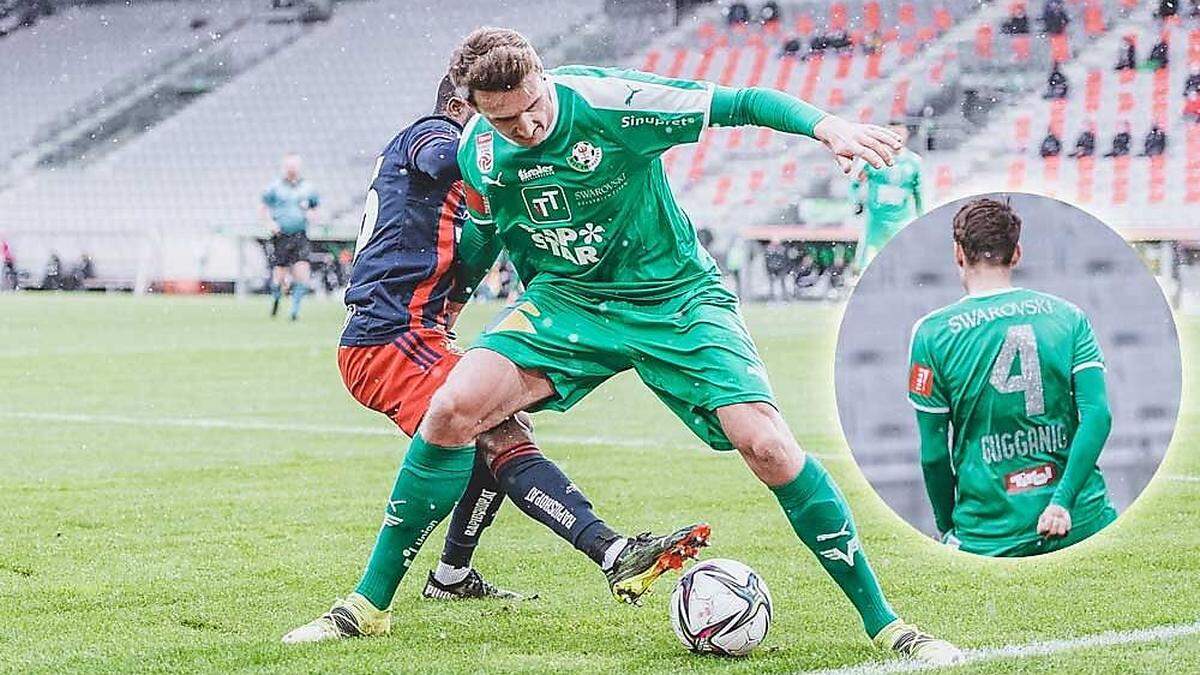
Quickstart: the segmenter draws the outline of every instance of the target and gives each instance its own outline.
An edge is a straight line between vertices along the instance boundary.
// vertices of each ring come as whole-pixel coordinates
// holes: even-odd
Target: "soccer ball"
[[[681,577],[671,596],[670,609],[672,626],[678,638],[690,651],[731,656],[744,656],[760,644],[767,634],[772,616],[772,600],[766,584],[759,575],[743,563],[726,559],[712,559],[695,565]]]

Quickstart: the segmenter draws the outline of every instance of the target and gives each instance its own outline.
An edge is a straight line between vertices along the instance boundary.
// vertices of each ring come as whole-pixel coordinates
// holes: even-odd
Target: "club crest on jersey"
[[[480,172],[487,173],[493,169],[494,165],[494,151],[493,132],[489,131],[477,135],[475,139],[477,160],[477,167]]]
[[[909,385],[909,392],[922,396],[931,396],[933,385],[933,373],[932,369],[922,364],[914,364],[910,372]]]
[[[580,172],[587,173],[591,172],[596,169],[602,159],[603,153],[601,148],[586,141],[579,141],[572,147],[571,152],[567,159],[567,164],[573,169]]]

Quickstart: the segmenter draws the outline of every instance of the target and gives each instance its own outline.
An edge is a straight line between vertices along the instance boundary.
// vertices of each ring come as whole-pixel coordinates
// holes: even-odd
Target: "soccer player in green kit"
[[[876,166],[887,165],[901,141],[886,129],[847,122],[779,92],[759,88],[733,89],[628,71],[570,66],[546,72],[529,42],[516,31],[484,27],[472,33],[455,52],[450,70],[454,83],[480,113],[464,129],[459,149],[469,218],[459,241],[463,290],[468,293],[504,246],[527,288],[521,301],[502,315],[459,362],[433,398],[406,456],[421,458],[420,475],[401,472],[392,495],[397,517],[412,524],[409,546],[416,548],[447,510],[440,495],[461,494],[477,435],[520,410],[567,410],[609,377],[631,368],[684,423],[716,450],[738,449],[753,473],[772,490],[796,533],[860,613],[867,632],[879,646],[935,665],[957,662],[962,652],[901,620],[887,602],[864,553],[845,498],[816,458],[804,454],[780,415],[763,365],[739,313],[736,297],[723,287],[717,265],[698,243],[694,226],[674,200],[659,155],[674,145],[694,142],[707,126],[751,124],[812,136],[830,148],[845,172],[858,157]],[[662,570],[612,585],[615,595],[635,601]],[[511,457],[529,452],[521,445],[496,449],[487,463],[499,477]],[[575,503],[569,490],[547,496],[577,513],[587,513],[591,505]]]
[[[923,213],[921,190],[922,157],[903,146],[895,155],[893,165],[880,168],[867,165],[851,186],[851,194],[856,206],[856,213],[865,213],[863,230],[856,252],[855,268],[860,272],[866,268],[877,253],[905,226]],[[892,122],[888,127],[905,142],[908,135],[907,126],[902,122]]]
[[[990,556],[1027,556],[1058,550],[1090,536],[1117,519],[1097,462],[1112,425],[1107,402],[1103,356],[1087,317],[1075,305],[1051,295],[1011,286],[1011,273],[1021,258],[1021,218],[1005,203],[983,197],[961,207],[953,221],[954,253],[968,296],[923,318],[913,328],[908,389],[920,430],[922,471],[942,541],[973,553]]]

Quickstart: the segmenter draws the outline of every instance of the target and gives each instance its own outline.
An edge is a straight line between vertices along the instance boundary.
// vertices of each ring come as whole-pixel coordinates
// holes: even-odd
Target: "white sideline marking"
[[[1174,475],[1168,475],[1164,477],[1167,480],[1178,482],[1193,482],[1200,483],[1200,476],[1190,475],[1183,475],[1178,474]]]
[[[402,437],[398,430],[385,427],[367,427],[340,425],[321,425],[284,423],[253,419],[239,420],[204,418],[162,417],[146,417],[104,414],[77,414],[42,412],[0,411],[0,417],[59,422],[94,424],[112,424],[136,426],[211,429],[345,435]],[[668,448],[689,447],[699,441],[676,442],[602,436],[583,436],[555,434],[537,434],[538,439],[553,443],[567,443],[601,445],[613,447],[658,448]],[[844,459],[839,455],[811,452],[813,456],[826,461]]]
[[[1025,644],[965,650],[966,659],[963,664],[1002,659],[1020,659],[1054,654],[1074,650],[1165,641],[1181,637],[1200,634],[1200,621],[1194,623],[1168,625],[1121,631],[1113,631],[1064,639],[1034,642]],[[813,675],[867,675],[912,672],[934,669],[931,665],[907,660],[870,663],[838,669],[809,671]]]

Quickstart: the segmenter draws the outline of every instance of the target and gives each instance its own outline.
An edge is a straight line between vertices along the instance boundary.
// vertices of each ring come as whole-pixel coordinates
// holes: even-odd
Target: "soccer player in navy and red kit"
[[[466,216],[457,152],[462,126],[475,112],[465,99],[457,96],[447,76],[439,88],[436,112],[400,132],[377,158],[345,300],[349,312],[338,349],[338,364],[346,387],[358,402],[389,417],[407,436],[414,436],[434,394],[462,355],[451,344],[451,329],[462,304],[451,301],[456,269],[456,235]],[[445,496],[456,500],[441,560],[427,580],[423,596],[440,599],[520,596],[487,583],[469,564],[477,542],[508,494],[521,509],[594,560],[610,580],[659,574],[682,563],[680,557],[693,557],[707,536],[707,526],[691,526],[664,536],[623,537],[596,516],[583,493],[535,446],[528,419],[511,418],[479,437],[474,461],[462,465],[471,477],[464,493]],[[298,643],[386,633],[390,628],[389,605],[418,547],[408,547],[402,529],[417,528],[421,542],[441,517],[424,523],[402,517],[404,501],[389,500],[383,524],[366,570],[354,593],[336,603],[329,612],[284,636],[284,643]],[[396,482],[428,480],[419,451],[410,447]],[[695,528],[703,527],[703,537],[696,540]]]

